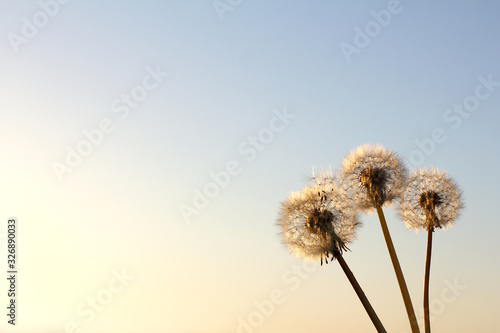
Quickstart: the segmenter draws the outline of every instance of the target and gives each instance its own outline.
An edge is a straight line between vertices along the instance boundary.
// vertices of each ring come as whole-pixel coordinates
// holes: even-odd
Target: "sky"
[[[465,208],[453,228],[434,233],[430,296],[433,331],[443,333],[500,332],[498,319],[500,227],[492,207],[498,204],[500,76],[499,57],[500,3],[492,1],[267,1],[220,0],[212,1],[153,1],[39,0],[0,2],[0,185],[0,269],[7,278],[8,219],[16,220],[16,297],[8,297],[9,281],[1,278],[2,332],[50,333],[168,333],[375,332],[373,326],[337,262],[321,266],[291,256],[281,242],[276,222],[281,201],[307,184],[313,168],[338,168],[346,154],[362,144],[381,144],[402,156],[409,170],[421,167],[436,167],[448,171],[462,189]],[[411,332],[401,297],[376,215],[360,215],[363,225],[344,257],[388,331],[399,333]],[[393,206],[384,211],[422,330],[422,299],[426,234],[407,230]],[[15,300],[15,325],[9,324],[6,307]]]

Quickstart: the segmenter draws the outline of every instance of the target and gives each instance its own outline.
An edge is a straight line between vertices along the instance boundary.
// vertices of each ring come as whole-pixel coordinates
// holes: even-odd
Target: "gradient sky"
[[[337,263],[304,265],[282,247],[275,222],[281,200],[306,185],[312,167],[338,167],[346,153],[364,143],[380,143],[403,156],[409,168],[433,166],[447,170],[464,191],[465,210],[453,229],[435,232],[430,295],[435,333],[499,333],[498,302],[500,295],[499,241],[500,226],[492,208],[498,204],[500,76],[499,58],[500,2],[488,1],[243,1],[68,1],[1,1],[0,5],[0,167],[2,178],[0,196],[0,269],[6,274],[6,227],[9,216],[18,218],[18,324],[14,329],[2,314],[1,332],[166,333],[373,332],[373,326]],[[345,257],[389,332],[409,333],[409,325],[380,228],[374,215],[361,215],[364,225]],[[407,230],[390,207],[385,213],[418,316],[421,311],[426,234]],[[213,195],[206,205],[187,219],[180,213],[207,187]],[[222,188],[211,188],[212,176],[228,168],[232,173]],[[1,279],[0,304],[8,304],[6,279]],[[71,172],[57,173],[53,165],[67,165],[67,158],[74,162]],[[266,143],[252,149],[252,138],[260,134]],[[79,149],[87,154],[78,161],[67,151]],[[453,105],[480,102],[461,112]],[[275,119],[286,111],[291,117],[283,122]],[[95,144],[89,144],[84,133],[94,135]],[[478,90],[483,99],[473,99]]]

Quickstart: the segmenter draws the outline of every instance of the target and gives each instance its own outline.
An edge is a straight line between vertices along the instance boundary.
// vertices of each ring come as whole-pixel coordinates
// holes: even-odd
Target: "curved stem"
[[[408,290],[402,271],[401,267],[399,263],[395,249],[390,235],[382,208],[379,205],[376,209],[389,253],[395,272],[398,282],[405,306],[410,323],[411,327],[413,333],[420,333],[419,327],[417,321]]]
[[[434,228],[429,228],[428,232],[427,249],[425,269],[424,286],[424,296],[423,300],[424,314],[425,329],[425,333],[431,333],[430,324],[429,301],[429,289],[430,273],[431,259],[432,239],[432,235],[434,231]]]
[[[372,322],[379,333],[386,333],[386,331],[367,298],[346,262],[344,260],[342,254],[338,254],[335,256],[347,277],[353,287],[361,302],[369,316]]]

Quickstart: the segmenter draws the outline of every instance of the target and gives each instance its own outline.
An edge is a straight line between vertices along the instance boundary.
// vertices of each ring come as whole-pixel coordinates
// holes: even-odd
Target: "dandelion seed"
[[[297,256],[310,260],[318,260],[328,262],[329,257],[334,258],[337,253],[341,254],[348,249],[347,244],[355,238],[356,234],[355,227],[360,225],[356,212],[349,203],[349,201],[332,181],[327,183],[318,182],[290,195],[282,204],[278,220],[281,231],[283,243]]]
[[[408,172],[403,162],[396,154],[380,145],[363,145],[354,150],[343,159],[342,166],[342,174],[341,178],[345,180],[345,189],[356,201],[360,209],[370,211],[375,208],[390,204],[401,194],[401,190],[405,182]]]
[[[419,230],[421,229],[428,230],[438,228],[447,228],[451,227],[458,217],[463,208],[463,203],[461,197],[462,193],[454,181],[446,172],[435,169],[421,169],[413,172],[409,178],[407,185],[400,200],[399,207],[399,214],[409,229]]]

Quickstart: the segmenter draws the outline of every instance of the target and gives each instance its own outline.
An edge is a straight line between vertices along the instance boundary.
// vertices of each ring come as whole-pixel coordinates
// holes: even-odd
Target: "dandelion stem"
[[[375,327],[379,333],[386,333],[386,331],[367,298],[353,274],[344,260],[342,255],[339,253],[335,256],[354,289],[366,311]]]
[[[408,290],[402,271],[401,267],[399,263],[395,249],[390,235],[382,208],[379,206],[376,208],[386,243],[396,275],[403,299],[411,327],[413,333],[418,333],[420,332],[419,328]]]
[[[430,273],[431,259],[432,239],[432,235],[434,231],[434,228],[429,228],[428,231],[427,250],[425,270],[424,287],[424,296],[423,300],[424,314],[425,329],[425,333],[431,333],[430,324],[429,301],[429,289]]]

